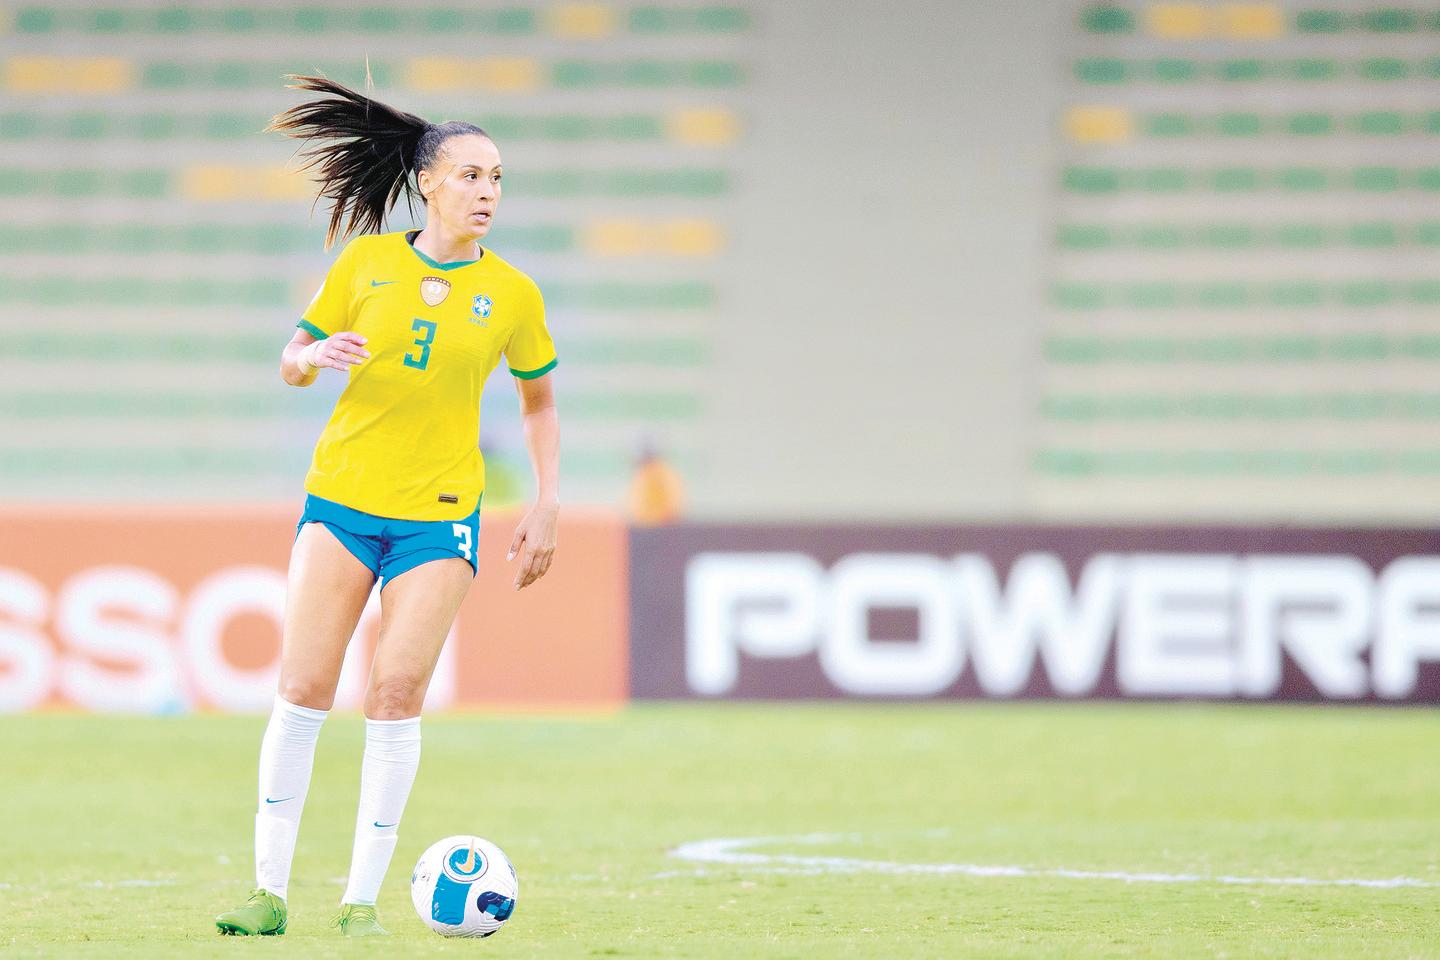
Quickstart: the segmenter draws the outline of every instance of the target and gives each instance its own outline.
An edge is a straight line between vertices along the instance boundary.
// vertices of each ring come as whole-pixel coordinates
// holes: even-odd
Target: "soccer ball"
[[[518,879],[507,857],[495,844],[480,837],[460,835],[439,840],[425,851],[414,868],[411,881],[412,901],[422,921],[434,931],[444,936],[467,937],[486,937],[496,932],[512,914],[518,894]]]

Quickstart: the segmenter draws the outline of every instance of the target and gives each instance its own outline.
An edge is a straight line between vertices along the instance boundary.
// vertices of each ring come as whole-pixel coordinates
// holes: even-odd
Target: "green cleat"
[[[214,921],[220,933],[228,935],[284,935],[288,920],[285,901],[279,897],[262,889],[257,889],[251,893],[244,906],[217,916]]]
[[[366,905],[345,903],[341,905],[340,911],[331,919],[331,926],[340,927],[342,935],[350,937],[379,936],[388,935],[388,931],[379,925],[374,905]]]

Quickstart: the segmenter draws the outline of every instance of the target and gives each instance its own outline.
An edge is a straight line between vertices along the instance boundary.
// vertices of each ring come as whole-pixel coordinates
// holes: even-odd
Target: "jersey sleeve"
[[[333,334],[349,329],[353,320],[353,282],[355,274],[356,248],[361,238],[357,237],[349,242],[331,266],[322,284],[305,310],[297,326],[318,339],[324,339]]]
[[[556,367],[558,363],[554,344],[546,324],[543,298],[538,288],[533,284],[529,284],[530,298],[513,329],[509,340],[504,349],[507,365],[511,374],[517,378],[534,379],[544,375]]]

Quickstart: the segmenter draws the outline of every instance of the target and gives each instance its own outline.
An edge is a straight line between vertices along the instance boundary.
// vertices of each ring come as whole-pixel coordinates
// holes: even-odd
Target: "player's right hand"
[[[300,353],[299,358],[302,365],[314,368],[327,367],[345,371],[369,358],[371,354],[363,347],[368,339],[356,333],[347,331],[337,333],[308,345]]]

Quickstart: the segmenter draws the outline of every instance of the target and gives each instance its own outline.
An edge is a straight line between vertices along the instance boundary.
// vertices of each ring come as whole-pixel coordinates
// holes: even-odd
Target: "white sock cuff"
[[[394,741],[402,741],[419,739],[421,718],[417,717],[394,720],[378,720],[366,718],[366,729],[367,739]]]
[[[277,693],[274,702],[274,712],[319,723],[324,721],[328,715],[328,711],[301,706],[290,702]]]

